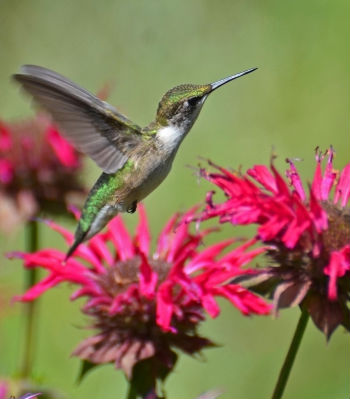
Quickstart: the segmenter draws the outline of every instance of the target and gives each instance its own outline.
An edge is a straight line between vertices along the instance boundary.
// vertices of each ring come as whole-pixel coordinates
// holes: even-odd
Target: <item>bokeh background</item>
[[[197,179],[188,165],[198,165],[198,156],[208,157],[224,166],[247,168],[257,163],[268,163],[272,152],[278,153],[277,166],[285,169],[285,157],[297,157],[302,159],[298,166],[306,180],[311,180],[314,166],[314,147],[325,149],[332,143],[337,152],[336,165],[341,169],[349,159],[349,72],[349,2],[345,0],[334,2],[322,0],[265,1],[222,0],[218,2],[206,0],[148,1],[38,0],[0,0],[0,118],[7,120],[33,115],[29,102],[9,79],[22,63],[31,63],[50,67],[94,92],[110,81],[115,86],[108,100],[136,122],[144,126],[153,118],[160,96],[171,87],[181,83],[207,83],[251,67],[259,67],[257,71],[218,90],[207,102],[197,122],[181,147],[169,178],[145,201],[154,238],[170,215],[203,200],[209,185]],[[166,382],[167,397],[193,397],[206,390],[217,387],[224,389],[223,398],[265,398],[270,396],[299,315],[299,310],[283,311],[278,318],[245,318],[229,305],[222,302],[222,315],[203,324],[201,332],[222,346],[205,352],[202,359],[194,359],[181,354],[175,371]],[[37,353],[33,367],[38,380],[70,398],[100,398],[123,397],[126,389],[125,377],[111,365],[96,369],[79,385],[75,384],[80,361],[70,357],[70,352],[86,333],[81,328],[86,322],[79,312],[80,303],[69,303],[70,287],[62,287],[49,292],[39,302],[40,324],[36,336]],[[349,392],[349,336],[339,327],[329,344],[310,322],[285,393],[285,398],[346,398]],[[20,304],[9,305],[8,298],[22,291],[23,275],[20,262],[2,259],[0,269],[2,303],[0,311],[0,376],[15,376],[22,348],[23,319]],[[0,252],[24,248],[23,232],[19,231],[11,236],[0,235]],[[56,235],[41,227],[42,245],[66,248]],[[100,172],[87,160],[87,172],[83,179],[91,185]],[[225,225],[218,239],[242,232]],[[125,218],[132,230],[137,218],[128,214]],[[75,224],[60,220],[73,230]]]

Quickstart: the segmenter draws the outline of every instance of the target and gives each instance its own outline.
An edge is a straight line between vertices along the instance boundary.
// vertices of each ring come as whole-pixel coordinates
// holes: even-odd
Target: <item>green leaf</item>
[[[93,363],[86,360],[82,360],[81,363],[80,371],[76,382],[78,384],[80,384],[85,377],[88,372],[89,372],[96,367],[101,365]]]
[[[156,356],[138,362],[133,368],[132,377],[129,383],[128,399],[144,398],[151,399],[160,399],[164,397],[164,395],[160,396],[157,394],[158,388],[157,381],[163,382],[173,369],[177,360],[176,352],[170,351],[167,354],[168,365],[163,360]]]

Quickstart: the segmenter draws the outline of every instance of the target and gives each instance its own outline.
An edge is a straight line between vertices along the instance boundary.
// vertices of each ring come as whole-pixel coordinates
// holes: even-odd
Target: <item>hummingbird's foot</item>
[[[127,210],[127,213],[134,213],[136,211],[137,207],[137,201],[135,200]]]

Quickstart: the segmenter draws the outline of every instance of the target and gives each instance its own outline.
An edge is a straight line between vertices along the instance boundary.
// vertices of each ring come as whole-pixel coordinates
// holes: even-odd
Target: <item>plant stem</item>
[[[278,399],[282,398],[283,393],[287,383],[289,376],[291,370],[298,350],[309,318],[309,314],[304,310],[302,310],[295,332],[287,354],[282,367],[271,399]]]
[[[156,390],[152,390],[146,394],[141,395],[133,386],[130,386],[128,391],[127,398],[128,399],[136,399],[140,398],[145,399],[158,399],[158,397],[155,391]]]
[[[154,357],[138,362],[133,368],[132,377],[129,382],[129,387],[127,395],[127,399],[158,399],[157,390],[157,359]]]
[[[22,378],[26,378],[30,377],[33,363],[35,327],[36,311],[36,301],[32,301],[24,304],[25,321],[24,332],[24,345],[20,375]],[[26,251],[31,252],[35,252],[38,248],[39,235],[38,234],[38,225],[37,221],[29,221],[26,226]],[[25,272],[25,291],[32,287],[37,281],[38,273],[37,269],[31,269]]]

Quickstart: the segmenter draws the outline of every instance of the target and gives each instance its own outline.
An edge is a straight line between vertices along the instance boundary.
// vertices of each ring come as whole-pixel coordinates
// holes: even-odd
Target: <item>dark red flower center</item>
[[[130,285],[138,283],[139,279],[140,266],[142,261],[140,256],[136,254],[133,258],[116,262],[112,267],[108,268],[105,274],[99,276],[99,283],[104,289],[106,293],[113,297],[125,292]],[[171,267],[169,263],[163,260],[148,258],[147,260],[152,269],[158,274],[158,282],[160,283],[165,280]]]
[[[179,348],[188,353],[193,354],[208,346],[213,346],[210,341],[196,334],[196,325],[203,319],[200,306],[196,304],[181,309],[181,317],[175,319],[173,323],[177,333],[163,331],[156,321],[157,317],[157,307],[156,286],[154,298],[147,298],[141,294],[139,284],[140,268],[144,259],[137,255],[132,258],[122,261],[118,261],[111,267],[106,267],[106,273],[97,277],[97,282],[104,292],[107,301],[84,309],[84,312],[94,318],[93,326],[99,333],[83,341],[74,352],[75,355],[94,363],[104,363],[115,362],[116,366],[123,369],[129,378],[135,364],[143,360],[153,358],[167,370],[173,367],[176,356],[173,351],[173,347]],[[147,262],[158,276],[158,286],[167,279],[171,266],[167,261],[148,258]],[[160,372],[156,366],[155,375]]]
[[[350,244],[350,210],[346,208],[340,209],[335,205],[326,201],[322,203],[322,207],[324,208],[328,215],[328,228],[323,234],[323,242],[325,251],[329,253],[335,250],[339,250],[344,246]]]

